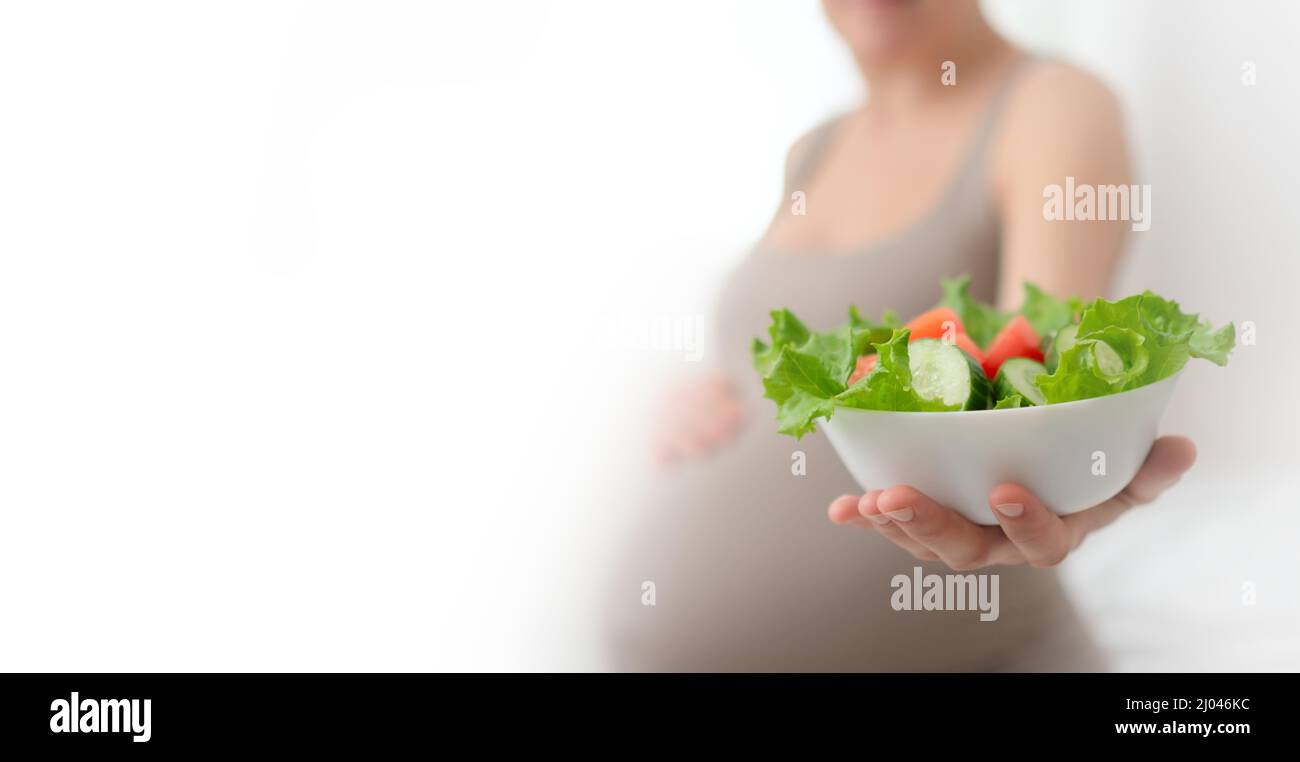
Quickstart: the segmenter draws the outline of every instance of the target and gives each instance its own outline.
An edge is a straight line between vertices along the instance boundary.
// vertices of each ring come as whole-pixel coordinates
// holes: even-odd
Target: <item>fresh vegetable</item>
[[[911,332],[911,340],[949,338],[953,335],[966,332],[957,313],[950,308],[941,306],[928,311],[909,321],[905,325]]]
[[[847,382],[850,387],[863,377],[865,377],[875,367],[878,357],[876,354],[868,354],[860,357],[857,362],[854,371]]]
[[[987,408],[992,398],[992,387],[987,377],[971,357],[955,345],[932,339],[922,339],[913,342],[909,348],[909,365],[914,390],[922,399],[939,403],[946,409],[977,410]]]
[[[1024,304],[1016,314],[1003,313],[969,296],[969,277],[944,281],[941,305],[903,327],[892,312],[873,323],[851,307],[848,322],[829,332],[812,332],[788,310],[772,311],[768,342],[753,340],[753,365],[762,378],[766,396],[777,404],[778,431],[798,437],[813,430],[817,419],[830,418],[838,407],[910,412],[1003,409],[1066,402],[1122,392],[1160,381],[1178,372],[1190,358],[1204,358],[1223,366],[1236,341],[1232,323],[1216,329],[1196,315],[1181,312],[1177,304],[1149,292],[1112,302],[1100,298],[1083,307],[1077,299],[1058,300],[1026,282]],[[1049,336],[1046,368],[1039,336]]]
[[[951,308],[957,315],[966,332],[979,346],[989,346],[999,331],[1016,315],[1024,316],[1038,335],[1050,334],[1071,323],[1082,310],[1082,305],[1076,297],[1060,300],[1048,294],[1030,282],[1023,283],[1023,298],[1020,310],[1014,313],[1001,312],[970,295],[971,280],[968,275],[942,281],[943,296],[938,306]]]
[[[985,354],[982,364],[985,374],[995,378],[1002,363],[1010,357],[1025,357],[1040,362],[1045,358],[1039,348],[1040,340],[1038,335],[1025,317],[1018,314],[1004,326],[993,340]]]
[[[1217,330],[1194,314],[1183,313],[1176,302],[1164,299],[1149,291],[1114,302],[1098,299],[1085,310],[1077,328],[1074,344],[1060,353],[1059,363],[1052,374],[1039,379],[1038,384],[1049,404],[1090,398],[1138,388],[1174,375],[1192,358],[1202,358],[1225,366],[1228,354],[1235,345],[1235,330],[1231,322]]]
[[[833,403],[843,406],[885,410],[925,411],[956,410],[962,406],[958,403],[949,403],[944,400],[942,393],[935,393],[935,387],[927,387],[928,395],[924,396],[913,386],[913,368],[909,352],[910,330],[903,328],[895,331],[888,342],[874,344],[878,359],[874,369],[867,375],[834,396]],[[928,367],[922,369],[923,375],[929,375]]]
[[[965,332],[980,346],[986,346],[1006,322],[1010,319],[1010,315],[1005,314],[971,296],[969,292],[971,280],[968,276],[942,281],[943,296],[939,305],[953,309],[965,328]]]
[[[1074,345],[1078,329],[1077,323],[1065,326],[1055,333],[1046,349],[1045,359],[1044,363],[1048,373],[1054,372],[1059,363],[1060,355]]]
[[[1073,323],[1077,315],[1083,310],[1083,305],[1077,297],[1060,300],[1044,292],[1032,283],[1027,282],[1023,284],[1024,297],[1019,312],[1030,324],[1038,335],[1050,335]]]
[[[857,381],[870,373],[877,363],[878,357],[875,353],[859,357],[854,370],[847,382],[849,386],[854,385]],[[977,367],[983,356],[981,351],[965,333],[957,333],[951,345],[963,351],[975,362]],[[916,339],[913,333],[909,340],[914,344],[920,341],[933,341],[933,339]],[[913,362],[915,359],[915,347],[911,350]]]
[[[1022,401],[1015,406],[1028,405],[1040,405],[1047,404],[1043,394],[1036,384],[1037,378],[1046,372],[1043,365],[1031,359],[1020,357],[1012,357],[1003,362],[992,384],[998,400],[1017,397]]]
[[[888,328],[891,316],[887,313],[881,324],[873,324],[863,319],[854,307],[849,309],[849,322],[829,333],[812,333],[787,309],[772,311],[769,332],[770,345],[756,338],[750,346],[754,367],[762,375],[765,395],[778,404],[778,431],[798,437],[811,431],[817,418],[829,418],[836,403],[835,398],[848,388],[847,381],[859,358],[870,351],[880,351],[881,347],[901,347],[901,371],[896,370],[897,361],[879,363],[901,375],[907,371],[906,343],[908,331]],[[919,400],[910,408],[904,400],[890,397],[887,381],[883,378],[872,386],[879,396],[860,398],[875,400],[870,404],[859,403],[852,406],[891,405],[877,409],[921,409]],[[910,394],[910,375],[895,384]],[[868,378],[881,375],[873,371]]]
[[[953,339],[953,343],[968,354],[978,363],[982,364],[984,358],[984,354],[971,338],[966,333],[957,333]]]

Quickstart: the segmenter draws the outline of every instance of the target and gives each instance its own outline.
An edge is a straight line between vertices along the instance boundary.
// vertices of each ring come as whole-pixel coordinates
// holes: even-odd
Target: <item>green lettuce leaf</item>
[[[820,363],[811,356],[785,346],[774,363],[770,372],[763,380],[765,395],[777,404],[778,432],[799,438],[815,429],[813,421],[818,418],[829,418],[833,411],[834,381],[822,373]]]
[[[874,344],[878,359],[871,373],[859,380],[853,386],[837,395],[834,401],[840,406],[864,409],[899,411],[934,411],[951,410],[957,407],[944,406],[941,401],[922,398],[913,388],[908,349],[910,330],[904,328],[895,330],[888,341]]]
[[[895,329],[901,327],[901,322],[893,311],[886,310],[879,322],[873,322],[863,318],[855,306],[849,306],[849,325],[857,330],[867,333],[865,350],[861,354],[871,354],[875,352],[875,345],[889,341]]]
[[[1119,390],[1092,370],[1093,358],[1092,345],[1078,344],[1061,355],[1056,371],[1050,375],[1046,374],[1038,377],[1035,383],[1043,392],[1046,403],[1050,404],[1107,395]]]
[[[1075,316],[1082,310],[1082,303],[1076,296],[1065,299],[1058,299],[1045,292],[1032,283],[1023,283],[1024,297],[1019,313],[1025,317],[1040,337],[1048,336],[1074,321]]]
[[[809,330],[787,309],[773,310],[770,314],[772,321],[768,331],[771,342],[770,346],[757,339],[752,341],[751,352],[755,369],[762,375],[767,375],[784,347],[790,345],[799,346],[809,339]]]
[[[769,328],[770,345],[756,339],[751,346],[753,364],[762,376],[766,396],[777,403],[778,431],[798,437],[813,431],[815,418],[830,418],[834,405],[833,399],[845,389],[859,357],[872,351],[875,340],[883,340],[893,334],[893,329],[864,321],[855,309],[850,309],[850,321],[831,332],[810,332],[788,309],[771,312],[772,322]]]
[[[856,328],[853,321],[827,333],[806,332],[806,338],[796,345],[792,340],[805,335],[792,326],[802,325],[786,311],[772,312],[771,345],[756,340],[753,349],[755,367],[762,371],[765,396],[777,404],[778,432],[799,438],[815,429],[816,419],[830,419],[836,407],[902,411],[939,411],[956,409],[941,402],[920,397],[912,386],[908,345],[911,332],[907,329],[889,329],[889,335],[877,343],[880,327]],[[875,368],[851,387],[846,385],[859,357],[872,352],[879,354]]]
[[[836,401],[846,406],[867,409],[907,410],[919,410],[911,385],[911,374],[907,351],[910,331],[906,329],[900,329],[893,332],[889,340],[874,345],[878,358],[875,368],[851,387],[836,395]]]
[[[850,324],[857,328],[869,329],[877,331],[885,331],[885,337],[881,341],[887,341],[893,329],[902,327],[902,323],[895,312],[891,310],[885,310],[880,320],[873,322],[863,317],[855,305],[850,305],[848,310]]]
[[[1000,329],[1014,316],[1009,313],[1004,313],[970,295],[969,291],[971,279],[968,274],[959,277],[942,281],[943,296],[937,306],[944,306],[953,309],[959,317],[969,336],[982,348],[986,348]]]
[[[765,394],[778,404],[778,431],[798,437],[813,430],[813,420],[819,417],[830,418],[833,406],[832,399],[841,392],[856,360],[852,328],[846,326],[832,333],[811,335],[802,345],[784,344],[764,377]]]
[[[1073,322],[1075,317],[1082,310],[1082,302],[1076,297],[1058,299],[1028,281],[1023,284],[1024,295],[1020,309],[1015,312],[1002,312],[972,296],[969,292],[971,279],[968,275],[942,281],[943,296],[938,305],[949,307],[957,313],[968,335],[982,348],[987,348],[998,332],[1017,314],[1025,317],[1040,337],[1046,336]]]
[[[1019,408],[1024,406],[1022,396],[1018,394],[1013,394],[999,400],[993,408],[994,410]]]
[[[1049,404],[1090,398],[1137,388],[1165,379],[1179,372],[1191,357],[1201,357],[1223,365],[1235,343],[1235,331],[1231,323],[1217,330],[1194,314],[1183,313],[1177,303],[1147,292],[1113,302],[1098,298],[1087,306],[1080,319],[1076,345],[1062,355],[1056,371],[1037,380]]]
[[[1189,340],[1189,350],[1192,357],[1206,359],[1220,366],[1226,366],[1230,351],[1235,347],[1235,327],[1233,323],[1229,323],[1216,330],[1206,321],[1199,324]]]

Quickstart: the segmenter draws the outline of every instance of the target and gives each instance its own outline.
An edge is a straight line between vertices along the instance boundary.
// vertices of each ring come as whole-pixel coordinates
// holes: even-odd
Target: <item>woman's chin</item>
[[[890,34],[873,31],[867,38],[848,41],[855,59],[861,63],[873,67],[885,67],[906,61],[910,58],[913,48],[911,36],[902,33]]]

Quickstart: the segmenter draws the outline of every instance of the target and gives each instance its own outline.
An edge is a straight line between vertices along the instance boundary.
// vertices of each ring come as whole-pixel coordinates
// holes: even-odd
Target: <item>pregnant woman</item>
[[[606,605],[611,667],[630,670],[1090,670],[1105,668],[1052,569],[1089,534],[1173,484],[1195,459],[1190,441],[1172,437],[1158,440],[1141,472],[1119,497],[1067,519],[1057,518],[1018,484],[1000,485],[989,498],[1001,525],[977,527],[907,485],[885,485],[862,496],[821,433],[797,441],[775,434],[774,411],[749,363],[749,340],[765,335],[769,309],[787,306],[817,330],[837,325],[851,302],[872,315],[889,306],[905,316],[920,313],[937,301],[939,279],[969,272],[977,296],[1014,309],[1024,279],[1059,295],[1100,296],[1121,250],[1127,221],[1045,221],[1042,208],[1047,185],[1128,184],[1129,172],[1118,103],[1099,81],[1068,65],[1029,57],[999,37],[982,18],[976,0],[824,0],[829,21],[852,52],[870,93],[863,106],[810,130],[788,152],[784,201],[760,242],[729,280],[719,301],[718,372],[686,383],[664,410],[657,451],[665,466],[620,557]],[[956,569],[999,574],[999,618],[984,622],[972,611],[894,611],[889,580],[916,567],[941,575]],[[653,582],[653,606],[642,592]]]

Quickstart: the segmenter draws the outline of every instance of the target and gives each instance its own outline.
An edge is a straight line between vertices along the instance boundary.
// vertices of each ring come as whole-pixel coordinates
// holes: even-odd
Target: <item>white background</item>
[[[849,62],[810,1],[515,2],[0,3],[0,669],[36,670],[601,668],[589,597],[626,515],[618,499],[640,479],[645,400],[662,376],[692,367],[636,337],[653,321],[706,315],[716,282],[761,230],[777,199],[784,149],[798,133],[859,95]],[[1125,97],[1143,182],[1153,184],[1153,230],[1138,236],[1119,291],[1151,286],[1222,320],[1256,320],[1261,341],[1224,371],[1189,373],[1168,425],[1196,436],[1204,457],[1170,505],[1124,521],[1065,568],[1091,622],[1122,668],[1296,668],[1297,578],[1293,321],[1297,244],[1297,7],[1276,3],[1016,2],[990,3],[992,18],[1018,40],[1092,66]],[[1243,61],[1256,61],[1259,85],[1241,86]],[[1259,604],[1241,606],[1241,584],[1257,584]]]

